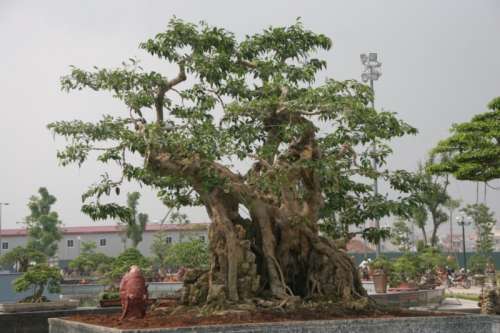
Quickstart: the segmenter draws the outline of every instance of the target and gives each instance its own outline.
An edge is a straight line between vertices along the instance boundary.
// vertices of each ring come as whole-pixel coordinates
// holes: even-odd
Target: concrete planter
[[[55,301],[40,303],[6,303],[0,304],[0,312],[9,313],[27,312],[40,311],[60,310],[71,309],[76,309],[79,303],[77,300],[62,300],[60,301]]]
[[[106,307],[121,307],[121,303],[120,299],[108,299],[104,300],[99,300],[99,304],[101,308]]]
[[[48,318],[71,316],[78,315],[113,314],[118,315],[122,309],[118,308],[108,308],[104,309],[98,308],[75,308],[77,309],[63,310],[37,311],[33,312],[1,313],[0,314],[0,333],[48,333],[49,331]]]
[[[446,333],[493,333],[500,332],[500,320],[493,316],[455,315],[457,316],[429,317],[412,317],[389,319],[330,320],[326,321],[286,322],[274,323],[202,326],[181,328],[131,329],[115,329],[59,319],[49,319],[49,333],[103,333],[107,332],[114,333],[212,333],[218,332],[225,333],[234,333],[238,332],[253,333],[259,332],[266,333],[274,333],[278,332],[287,333],[357,333],[365,332],[378,333],[429,333],[433,332]]]

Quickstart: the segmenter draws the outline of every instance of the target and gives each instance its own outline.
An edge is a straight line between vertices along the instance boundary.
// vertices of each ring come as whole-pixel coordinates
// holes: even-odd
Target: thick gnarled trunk
[[[336,247],[333,242],[319,235],[318,224],[319,214],[323,201],[319,178],[313,168],[307,168],[308,163],[321,158],[319,150],[314,139],[314,128],[312,124],[271,166],[268,161],[258,160],[245,177],[233,172],[226,167],[213,161],[204,161],[195,156],[179,160],[166,152],[152,152],[149,156],[149,168],[161,175],[178,175],[188,180],[204,205],[212,222],[209,235],[211,256],[211,267],[206,273],[195,269],[186,276],[182,302],[190,305],[211,305],[222,306],[226,304],[245,303],[259,298],[282,301],[319,298],[346,301],[358,299],[366,295],[361,283],[354,263],[344,251]],[[260,176],[285,169],[283,176],[287,180],[279,182],[279,194],[265,193],[248,180]],[[210,187],[205,184],[207,170],[218,178],[224,180],[224,185]],[[241,218],[240,211],[241,204],[249,211],[249,218]],[[308,124],[306,119],[293,119]],[[303,166],[291,166],[295,163]]]
[[[244,303],[259,298],[282,300],[295,296],[304,299],[320,298],[334,300],[352,300],[365,296],[366,292],[362,287],[355,265],[349,256],[342,250],[336,248],[333,242],[319,235],[315,224],[307,221],[300,222],[286,219],[278,209],[274,209],[259,200],[249,205],[250,219],[246,220],[238,216],[237,207],[229,195],[212,195],[207,202],[207,210],[212,220],[209,234],[211,255],[211,266],[208,272],[198,272],[198,276],[187,278],[183,298],[184,304],[195,305],[216,304],[220,306],[230,303]]]

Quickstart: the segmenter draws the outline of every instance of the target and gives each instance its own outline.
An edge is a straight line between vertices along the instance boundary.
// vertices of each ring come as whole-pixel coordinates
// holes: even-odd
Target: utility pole
[[[375,109],[375,100],[374,81],[378,80],[382,74],[380,70],[382,63],[378,61],[378,57],[377,53],[371,53],[365,54],[361,54],[360,57],[362,63],[365,67],[363,72],[361,76],[363,82],[370,82],[370,87],[373,93],[373,97],[371,103],[372,108]],[[372,144],[373,159],[372,163],[374,171],[377,172],[377,159],[376,157],[377,149],[375,140]],[[373,187],[374,195],[377,196],[378,194],[378,179],[377,175],[375,175]],[[377,257],[381,254],[381,246],[380,241],[376,245],[376,251]],[[377,217],[375,220],[375,228],[380,231],[380,222]]]
[[[2,255],[3,244],[2,239],[2,208],[3,206],[7,206],[10,204],[6,202],[0,202],[0,255]]]

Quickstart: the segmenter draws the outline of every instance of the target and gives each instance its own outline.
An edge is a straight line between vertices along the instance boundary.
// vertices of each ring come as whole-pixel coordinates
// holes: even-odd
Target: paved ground
[[[467,289],[457,287],[453,288],[448,288],[446,291],[446,293],[453,294],[457,294],[476,295],[480,295],[481,291],[481,287],[473,286],[471,288]]]
[[[478,301],[467,300],[455,298],[446,298],[439,304],[434,304],[426,306],[411,308],[418,310],[437,311],[454,312],[475,313],[479,313]]]

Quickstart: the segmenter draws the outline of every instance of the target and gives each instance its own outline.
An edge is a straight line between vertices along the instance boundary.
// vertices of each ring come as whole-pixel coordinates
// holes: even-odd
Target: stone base
[[[54,301],[38,303],[0,303],[0,313],[13,313],[24,312],[45,311],[58,310],[75,309],[78,307],[79,301],[77,300],[62,300],[60,301]]]
[[[79,308],[71,310],[45,311],[30,312],[10,313],[0,313],[0,333],[48,333],[49,329],[48,318],[90,314],[116,314],[120,312],[122,308],[118,307],[119,308],[108,308],[104,309],[96,308]]]
[[[493,316],[475,315],[456,315],[454,316],[432,317],[412,317],[388,319],[329,320],[325,321],[290,322],[251,324],[204,326],[180,328],[132,329],[114,329],[60,319],[49,319],[50,333],[103,333],[107,332],[120,333],[194,333],[214,333],[218,332],[225,333],[328,333],[359,333],[363,332],[378,333],[432,333],[436,332],[443,333],[500,333],[500,320]]]
[[[445,289],[433,289],[429,290],[402,291],[390,292],[383,294],[375,294],[369,295],[370,297],[380,304],[389,306],[404,307],[404,308],[422,306],[427,306],[431,304],[438,304],[444,299],[445,293]]]

